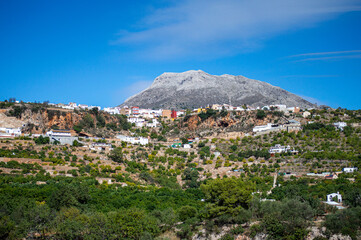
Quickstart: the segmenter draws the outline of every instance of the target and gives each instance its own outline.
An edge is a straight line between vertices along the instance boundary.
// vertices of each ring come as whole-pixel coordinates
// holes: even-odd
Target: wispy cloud
[[[282,76],[282,78],[331,78],[340,77],[337,75],[285,75],[287,76]]]
[[[327,52],[323,52],[307,53],[300,54],[289,56],[292,57],[303,57],[312,56],[329,55],[339,55],[350,54],[361,53],[361,50],[349,50],[347,51],[339,51]]]
[[[361,58],[361,50],[349,50],[347,51],[342,51],[324,52],[306,53],[289,56],[288,58],[291,58],[298,59],[293,62],[317,61],[337,60],[352,59],[357,59]]]
[[[112,43],[129,46],[140,55],[153,58],[176,58],[188,56],[196,57],[207,56],[219,56],[236,54],[262,45],[263,40],[277,34],[292,30],[313,26],[319,22],[329,19],[341,13],[361,10],[361,0],[355,0],[254,0],[250,1],[244,0],[185,0],[183,1],[175,1],[173,6],[156,10],[153,14],[146,17],[138,24],[142,28],[132,32],[123,31],[118,39]]]

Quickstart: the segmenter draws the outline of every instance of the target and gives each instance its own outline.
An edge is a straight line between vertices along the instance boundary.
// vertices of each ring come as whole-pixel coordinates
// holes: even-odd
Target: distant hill
[[[284,104],[288,106],[310,107],[314,107],[314,105],[302,98],[285,90],[262,81],[254,80],[241,76],[236,76],[225,74],[220,76],[212,75],[200,70],[193,70],[180,73],[164,73],[155,79],[151,86],[143,91],[127,99],[121,106],[138,106],[144,108],[193,108],[215,104],[230,104],[235,106],[239,106],[245,104],[255,107],[261,107],[266,105],[279,104]]]

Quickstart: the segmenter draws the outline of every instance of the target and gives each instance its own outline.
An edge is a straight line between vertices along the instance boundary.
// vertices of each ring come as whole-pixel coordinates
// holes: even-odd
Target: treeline
[[[205,204],[199,200],[204,195],[198,190],[178,190],[150,188],[143,189],[136,187],[117,188],[110,185],[99,185],[94,179],[88,178],[58,178],[58,182],[48,178],[46,185],[35,185],[34,180],[21,185],[8,181],[26,181],[27,178],[12,176],[5,179],[1,176],[0,191],[0,239],[25,238],[35,238],[33,237],[64,239],[145,239],[152,238],[169,229],[182,218],[189,208],[198,210]]]
[[[309,228],[316,216],[329,212],[324,223],[327,230],[324,234],[328,236],[335,233],[340,233],[356,239],[360,230],[361,208],[360,178],[358,176],[354,184],[341,177],[337,182],[323,181],[309,186],[310,180],[304,179],[297,181],[284,182],[280,176],[281,187],[274,188],[270,197],[278,201],[261,201],[254,192],[267,181],[272,179],[242,178],[228,178],[208,180],[201,184],[193,180],[198,178],[197,172],[190,168],[183,174],[183,179],[189,184],[197,184],[186,189],[164,187],[160,188],[152,186],[145,187],[133,186],[123,188],[105,184],[99,185],[95,179],[87,177],[70,178],[62,177],[52,178],[42,174],[26,177],[1,175],[0,180],[0,239],[22,238],[63,239],[155,239],[170,230],[178,229],[177,234],[181,239],[191,239],[201,227],[206,230],[202,237],[206,237],[220,230],[224,225],[231,226],[222,239],[231,239],[245,231],[252,237],[264,232],[270,239],[305,239]],[[348,210],[339,211],[327,207],[319,200],[322,194],[339,191],[344,195],[345,203],[349,206]],[[150,182],[153,176],[145,172],[140,176]],[[36,181],[46,181],[46,184],[36,185]],[[249,227],[250,221],[256,223]]]

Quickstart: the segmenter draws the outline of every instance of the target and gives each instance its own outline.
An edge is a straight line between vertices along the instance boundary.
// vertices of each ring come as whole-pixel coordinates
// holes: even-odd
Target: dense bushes
[[[249,157],[253,156],[257,158],[262,157],[266,159],[268,159],[270,158],[270,154],[267,149],[262,149],[264,150],[253,150],[241,151],[238,153],[238,157],[241,159],[245,158],[249,158]]]
[[[216,118],[217,114],[217,111],[212,109],[208,109],[204,112],[202,112],[197,115],[200,117],[201,121],[204,121],[211,117]]]
[[[105,188],[88,178],[79,178],[75,179],[67,178],[59,179],[59,183],[55,179],[51,180],[45,185],[36,185],[30,182],[26,184],[0,184],[0,233],[2,239],[11,238],[20,238],[39,234],[43,237],[50,236],[59,239],[81,239],[85,237],[91,239],[138,239],[142,236],[150,236],[151,238],[168,229],[176,222],[185,216],[183,212],[188,212],[187,218],[195,216],[203,204],[199,198],[203,196],[198,192],[164,189],[153,189],[143,190],[131,187],[117,189],[111,186]],[[16,176],[9,177],[14,181]],[[22,181],[27,180],[22,177]]]
[[[357,235],[358,231],[361,231],[361,207],[358,207],[354,208],[346,209],[342,211],[337,211],[336,213],[332,214],[326,216],[326,220],[324,224],[326,226],[327,230],[334,234],[339,234],[348,235],[352,237],[352,239],[358,239],[359,236]]]
[[[208,217],[214,217],[219,216],[223,214],[235,214],[243,208],[248,208],[248,204],[252,198],[251,193],[254,191],[255,187],[251,182],[244,181],[233,177],[234,178],[217,179],[211,180],[204,184],[200,186],[205,195],[208,203],[207,207]]]
[[[34,138],[34,141],[35,143],[40,145],[41,144],[49,144],[50,142],[50,138],[48,137],[43,137],[41,134],[38,138]]]
[[[178,236],[190,239],[197,227],[203,225],[208,232],[212,232],[226,224],[243,224],[251,220],[260,222],[249,229],[251,235],[260,232],[266,233],[271,239],[304,239],[312,219],[315,215],[322,214],[319,210],[323,208],[317,196],[320,189],[329,192],[343,189],[348,192],[356,191],[349,195],[345,194],[345,202],[351,198],[358,197],[358,180],[353,184],[346,184],[341,180],[332,184],[326,182],[308,186],[308,180],[282,182],[282,186],[274,189],[271,197],[281,201],[261,201],[252,194],[257,189],[254,181],[238,178],[229,178],[208,180],[198,188],[192,188],[185,190],[167,188],[145,187],[128,187],[122,188],[105,184],[99,185],[95,179],[82,177],[72,178],[59,177],[52,178],[39,174],[35,177],[0,176],[0,234],[1,239],[12,238],[19,238],[39,236],[60,239],[81,239],[85,238],[96,239],[100,238],[105,239],[151,239],[176,226],[175,223],[180,222]],[[360,228],[361,208],[357,207],[327,215],[325,224],[330,234],[341,233],[355,237]],[[161,175],[149,175],[148,171],[143,171],[141,177],[147,181],[158,182]],[[232,237],[244,231],[243,227],[232,227],[227,236]],[[185,179],[192,179],[195,170],[189,168],[184,175]],[[37,185],[33,183],[40,179],[48,182],[44,185]],[[10,166],[19,167],[18,163],[9,162]]]
[[[27,109],[27,107],[23,105],[19,106],[12,106],[12,109],[8,111],[9,116],[12,116],[17,118],[21,118],[21,116]]]

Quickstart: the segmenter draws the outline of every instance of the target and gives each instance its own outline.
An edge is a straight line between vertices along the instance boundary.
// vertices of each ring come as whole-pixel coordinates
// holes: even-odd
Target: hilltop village
[[[247,106],[214,105],[202,108],[181,110],[171,109],[142,109],[136,106],[108,108],[71,103],[67,104],[27,103],[12,101],[0,102],[0,164],[2,201],[4,214],[0,216],[3,225],[8,227],[7,233],[18,237],[35,238],[53,235],[65,239],[83,238],[85,230],[91,237],[92,227],[83,218],[92,218],[95,212],[100,212],[107,223],[112,225],[112,211],[123,209],[116,221],[126,225],[127,218],[134,213],[146,216],[143,220],[158,219],[146,224],[138,221],[132,225],[133,230],[122,228],[103,233],[105,238],[152,239],[243,239],[266,236],[272,239],[280,234],[287,239],[322,239],[333,236],[357,238],[360,230],[361,178],[359,170],[361,166],[361,112],[327,107],[308,109],[275,105],[254,108]],[[29,220],[31,227],[26,226],[13,215],[16,207],[6,199],[31,199],[42,204],[28,207],[37,211],[51,211],[53,218],[46,221],[54,225],[40,225]],[[287,209],[292,206],[301,214],[289,221]],[[79,229],[69,231],[66,221],[78,224]],[[341,217],[345,221],[343,226],[336,225]],[[69,211],[76,211],[75,215],[80,217],[71,217]],[[23,196],[16,195],[18,191],[24,192]],[[78,195],[72,195],[72,191],[79,191]],[[65,182],[73,183],[64,188]],[[38,207],[45,204],[47,210]]]

